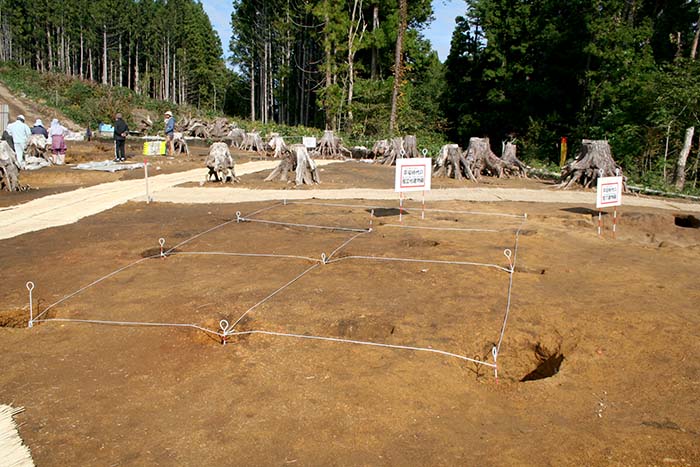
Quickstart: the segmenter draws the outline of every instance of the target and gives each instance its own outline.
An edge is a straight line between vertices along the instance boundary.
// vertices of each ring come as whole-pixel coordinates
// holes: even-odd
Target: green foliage
[[[532,1],[526,0],[474,0],[469,3],[464,17],[458,18],[446,67],[447,90],[442,104],[449,126],[449,135],[463,145],[470,136],[489,135],[493,142],[505,137],[516,137],[523,158],[531,163],[537,159],[555,164],[559,158],[559,137],[568,136],[572,150],[582,138],[604,138],[610,142],[613,154],[632,181],[667,182],[683,142],[685,128],[698,125],[700,90],[700,68],[695,60],[688,60],[688,47],[697,27],[699,1],[606,0]],[[689,179],[697,175],[690,159]],[[667,136],[669,144],[667,161],[664,165]]]
[[[5,64],[0,67],[0,80],[13,91],[25,95],[34,100],[59,110],[79,125],[94,125],[99,122],[111,122],[116,112],[121,112],[128,123],[135,124],[132,118],[132,112],[139,108],[145,109],[156,115],[161,115],[167,110],[173,110],[177,113],[193,115],[212,116],[213,112],[200,111],[194,107],[186,105],[175,106],[170,102],[153,99],[138,94],[126,88],[101,85],[54,73],[39,73],[31,69],[13,64]]]

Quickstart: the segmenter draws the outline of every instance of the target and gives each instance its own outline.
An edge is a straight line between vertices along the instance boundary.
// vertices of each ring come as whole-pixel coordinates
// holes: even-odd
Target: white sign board
[[[302,141],[304,146],[308,149],[312,149],[316,147],[316,138],[314,137],[302,137]]]
[[[599,177],[597,181],[596,208],[600,209],[601,208],[615,206],[620,206],[622,202],[623,181],[621,176],[617,176],[615,177]]]
[[[395,192],[425,191],[429,191],[431,187],[432,158],[409,158],[405,159],[396,159],[395,186]]]

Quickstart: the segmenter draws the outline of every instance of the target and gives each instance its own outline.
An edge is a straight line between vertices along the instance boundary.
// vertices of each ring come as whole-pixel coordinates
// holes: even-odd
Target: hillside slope
[[[10,122],[15,121],[17,114],[23,114],[26,119],[26,123],[31,127],[34,123],[36,119],[41,119],[47,129],[53,118],[58,118],[61,123],[72,131],[80,131],[81,127],[58,110],[37,103],[27,98],[15,95],[0,81],[0,103],[8,104],[10,115]]]

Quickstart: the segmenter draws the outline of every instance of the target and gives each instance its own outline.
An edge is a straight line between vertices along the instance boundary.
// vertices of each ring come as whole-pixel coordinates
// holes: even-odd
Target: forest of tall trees
[[[470,0],[463,16],[458,18],[449,56],[445,63],[446,93],[442,100],[451,138],[460,141],[475,135],[489,135],[492,139],[515,138],[532,158],[556,160],[559,137],[608,139],[617,158],[634,179],[651,182],[667,182],[683,145],[686,128],[697,126],[700,113],[700,66],[697,61],[700,5],[696,0]],[[697,153],[693,172],[697,178]]]
[[[438,130],[441,120],[438,106],[442,81],[441,65],[436,54],[419,32],[431,20],[432,9],[430,1],[363,0],[234,0],[232,23],[234,34],[230,42],[233,62],[249,84],[249,115],[251,119],[316,126],[340,130],[353,134],[379,134],[388,132],[393,106],[395,115],[400,113],[403,129],[425,128]],[[401,39],[400,53],[396,53],[397,39]],[[403,3],[406,7],[403,17],[399,6]],[[422,102],[425,97],[432,102]]]
[[[12,61],[29,66],[41,72],[55,72],[114,86],[123,86],[157,99],[196,105],[209,105],[226,86],[227,74],[222,58],[221,42],[201,4],[193,0],[68,0],[63,2],[12,0],[0,0],[0,61]]]

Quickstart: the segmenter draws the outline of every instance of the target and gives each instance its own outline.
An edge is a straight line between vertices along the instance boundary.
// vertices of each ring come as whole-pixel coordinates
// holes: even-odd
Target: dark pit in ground
[[[541,361],[536,368],[522,378],[521,382],[531,381],[543,379],[551,377],[557,374],[564,359],[564,355],[557,353]]]
[[[372,211],[374,211],[374,217],[386,217],[397,216],[400,214],[400,210],[397,208],[376,208]],[[404,209],[403,215],[409,215]],[[372,212],[371,208],[368,212]]]
[[[700,219],[692,215],[676,215],[674,219],[674,225],[684,228],[693,228],[697,229],[700,228]]]

